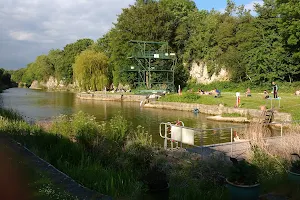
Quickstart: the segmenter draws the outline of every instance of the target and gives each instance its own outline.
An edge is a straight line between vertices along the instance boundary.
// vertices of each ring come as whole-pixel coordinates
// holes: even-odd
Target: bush
[[[229,173],[228,180],[233,183],[239,185],[253,185],[258,183],[258,178],[259,168],[256,166],[244,160],[240,160],[242,161],[237,161],[233,162],[233,166],[229,169]]]
[[[116,115],[111,119],[107,125],[106,132],[105,130],[105,135],[107,138],[116,142],[121,146],[122,146],[125,144],[125,140],[126,140],[130,133],[130,126],[128,122],[124,117],[120,115]]]

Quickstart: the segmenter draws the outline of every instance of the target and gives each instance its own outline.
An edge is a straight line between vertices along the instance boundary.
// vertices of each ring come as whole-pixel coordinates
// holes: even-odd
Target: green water
[[[64,92],[50,92],[26,89],[18,88],[11,88],[0,94],[0,99],[3,106],[7,108],[11,108],[17,111],[24,116],[27,121],[49,120],[53,117],[62,114],[71,114],[80,111],[86,112],[95,116],[98,121],[105,121],[110,119],[115,115],[119,114],[123,116],[135,127],[139,125],[143,126],[153,137],[155,141],[161,144],[163,143],[163,139],[159,135],[159,124],[162,122],[171,122],[179,119],[184,122],[185,126],[196,128],[205,129],[218,128],[234,126],[240,126],[240,124],[224,123],[206,120],[206,115],[200,114],[194,114],[193,112],[168,110],[141,108],[140,107],[138,102],[113,102],[103,101],[83,100],[77,99],[75,94]],[[228,130],[222,131],[206,131],[203,137],[201,139],[200,135],[196,135],[196,144],[200,144],[200,140],[205,144],[217,143],[230,141],[230,131]]]

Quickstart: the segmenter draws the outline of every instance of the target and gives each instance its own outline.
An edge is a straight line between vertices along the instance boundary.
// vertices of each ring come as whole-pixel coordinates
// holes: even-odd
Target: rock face
[[[35,82],[34,80],[29,88],[32,89],[42,89],[42,88],[39,82],[35,80]]]
[[[76,90],[76,84],[66,84],[61,80],[59,81],[55,78],[51,76],[50,76],[47,82],[43,82],[33,81],[30,87],[32,89],[40,89],[57,90],[67,90],[69,91]]]
[[[190,76],[194,79],[195,79],[197,83],[208,84],[215,81],[228,81],[229,79],[229,72],[222,68],[218,74],[214,73],[211,77],[208,73],[207,66],[204,62],[200,62],[198,65],[195,61],[192,65],[190,72]]]

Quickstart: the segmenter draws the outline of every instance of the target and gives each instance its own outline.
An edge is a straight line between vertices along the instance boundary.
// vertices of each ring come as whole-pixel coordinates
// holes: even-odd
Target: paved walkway
[[[19,162],[23,162],[17,157],[19,157],[14,150],[8,144],[8,140],[3,138],[0,138],[0,199],[7,200],[17,200],[15,199],[29,200],[31,192],[28,187],[28,183],[25,176],[24,169],[21,169]]]
[[[4,136],[0,136],[0,199],[10,200],[14,200],[18,199],[27,200],[30,195],[30,192],[27,186],[28,185],[25,178],[26,174],[27,173],[21,170],[18,163],[21,159],[25,159],[30,162],[31,166],[39,170],[44,171],[48,173],[53,183],[61,186],[67,192],[81,200],[111,200],[112,198],[98,193],[82,186],[69,177],[65,174],[61,172],[51,165],[35,155],[27,149],[8,138]]]
[[[223,153],[227,156],[230,157],[241,158],[245,158],[247,153],[250,148],[250,145],[249,141],[240,141],[238,142],[217,144],[211,145],[206,145],[202,147],[197,147],[189,148],[188,151],[190,152],[197,153],[205,157],[210,155],[214,153]],[[272,137],[274,138],[269,138],[265,139],[266,144],[269,145],[280,145],[281,137]]]

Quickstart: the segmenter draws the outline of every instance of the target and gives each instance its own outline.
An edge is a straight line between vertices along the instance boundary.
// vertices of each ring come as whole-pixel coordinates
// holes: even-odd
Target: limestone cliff
[[[76,90],[76,84],[69,84],[63,83],[65,82],[61,80],[59,81],[55,78],[52,76],[51,75],[47,81],[48,82],[43,82],[33,81],[30,87],[32,89],[39,89],[56,90],[65,90],[69,91],[72,90]]]
[[[203,62],[198,63],[194,62],[193,61],[190,71],[190,75],[192,79],[196,80],[197,83],[208,84],[215,81],[228,81],[229,79],[229,72],[222,68],[218,74],[214,73],[211,77],[208,73],[207,65]]]

